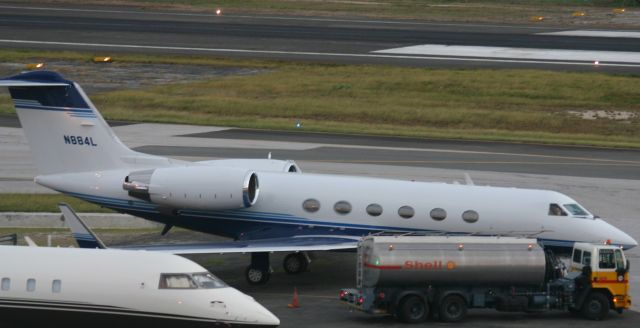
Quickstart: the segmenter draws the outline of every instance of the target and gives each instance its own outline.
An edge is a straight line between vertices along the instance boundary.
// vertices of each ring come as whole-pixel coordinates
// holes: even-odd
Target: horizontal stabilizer
[[[0,87],[36,87],[43,86],[41,87],[62,86],[69,86],[69,84],[67,83],[44,82],[36,82],[19,80],[7,79],[2,79],[4,80],[0,80]]]
[[[24,236],[25,241],[29,247],[38,247],[38,245],[28,236]]]

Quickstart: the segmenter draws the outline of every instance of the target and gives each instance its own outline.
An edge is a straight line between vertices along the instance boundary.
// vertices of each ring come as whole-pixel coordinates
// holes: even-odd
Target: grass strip
[[[414,19],[437,21],[481,22],[502,23],[529,23],[532,16],[545,16],[545,22],[582,25],[586,23],[598,25],[611,24],[611,8],[622,7],[632,8],[640,6],[637,0],[593,0],[589,1],[577,0],[463,0],[459,1],[439,0],[334,0],[330,1],[316,0],[219,0],[215,1],[199,0],[121,0],[109,2],[113,4],[133,5],[145,8],[172,10],[205,10],[212,13],[220,7],[224,13],[253,13],[277,15],[303,15],[328,16],[332,18],[353,16],[381,18]],[[589,13],[583,17],[571,16],[574,11],[586,11]],[[94,3],[105,4],[104,1],[91,1]]]
[[[640,76],[625,76],[594,73],[573,73],[530,70],[434,69],[370,66],[310,65],[288,65],[253,76],[233,76],[202,82],[168,85],[139,90],[124,90],[95,95],[94,100],[110,119],[244,127],[249,128],[294,130],[300,122],[304,131],[353,133],[438,138],[445,138],[628,147],[640,147]],[[577,116],[588,111],[619,112],[632,117],[625,120],[601,119],[587,120]]]
[[[517,69],[445,69],[413,68],[377,65],[348,65],[210,58],[193,56],[133,55],[116,55],[120,63],[166,63],[265,68],[261,74],[217,77],[211,80],[91,94],[91,98],[107,119],[136,121],[228,126],[249,128],[388,135],[419,137],[603,146],[610,147],[640,147],[640,75],[609,74],[589,72],[563,72]],[[87,53],[61,52],[0,51],[0,60],[24,61],[37,54],[41,58],[61,58],[71,60],[85,60],[90,57]],[[582,119],[579,115],[596,110],[616,118],[619,113],[624,119]],[[0,100],[0,112],[10,113],[14,111],[8,97],[5,93]],[[295,128],[299,122],[303,128]]]
[[[59,212],[58,203],[63,202],[68,203],[76,212],[97,213],[115,213],[114,211],[76,198],[60,194],[31,194],[9,193],[2,193],[0,196],[0,212]]]

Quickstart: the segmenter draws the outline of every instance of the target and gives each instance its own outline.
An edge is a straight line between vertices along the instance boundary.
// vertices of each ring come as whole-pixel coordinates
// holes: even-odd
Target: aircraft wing
[[[148,245],[117,247],[120,249],[125,249],[155,251],[166,252],[179,255],[200,254],[216,254],[239,253],[268,252],[284,252],[317,251],[356,249],[359,237],[341,236],[292,236],[294,237],[264,239],[260,240],[234,241],[215,243],[179,244]]]
[[[287,252],[336,250],[355,249],[360,238],[355,236],[313,235],[301,235],[291,237],[241,241],[235,241],[212,243],[141,245],[116,247],[111,248],[154,251],[164,252],[181,255],[198,254],[250,253],[257,252]],[[108,248],[95,234],[79,217],[70,206],[60,202],[59,207],[80,248]]]

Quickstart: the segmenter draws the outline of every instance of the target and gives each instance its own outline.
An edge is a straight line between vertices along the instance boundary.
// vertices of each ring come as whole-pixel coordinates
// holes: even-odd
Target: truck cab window
[[[199,288],[192,279],[189,274],[161,274],[159,286],[159,289],[194,289]]]
[[[622,252],[620,249],[616,249],[615,251],[615,255],[616,267],[619,269],[624,269],[626,266],[626,264],[623,258]]]
[[[548,215],[553,216],[567,216],[567,213],[557,204],[553,203],[549,205],[549,210]]]
[[[591,252],[585,251],[584,251],[583,255],[582,264],[586,266],[590,266],[591,264]]]
[[[574,216],[588,216],[589,214],[581,207],[577,204],[564,204],[564,208],[565,208]]]
[[[614,255],[614,251],[611,249],[601,249],[599,252],[599,268],[602,269],[614,269],[616,268],[616,264]]]
[[[581,263],[582,255],[582,251],[578,249],[575,249],[573,255],[573,262],[576,263],[580,264]]]

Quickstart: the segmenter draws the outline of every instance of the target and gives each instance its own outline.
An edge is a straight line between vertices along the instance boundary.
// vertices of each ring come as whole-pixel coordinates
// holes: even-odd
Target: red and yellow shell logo
[[[446,264],[446,266],[447,270],[451,270],[455,269],[456,265],[454,261],[448,261]]]

